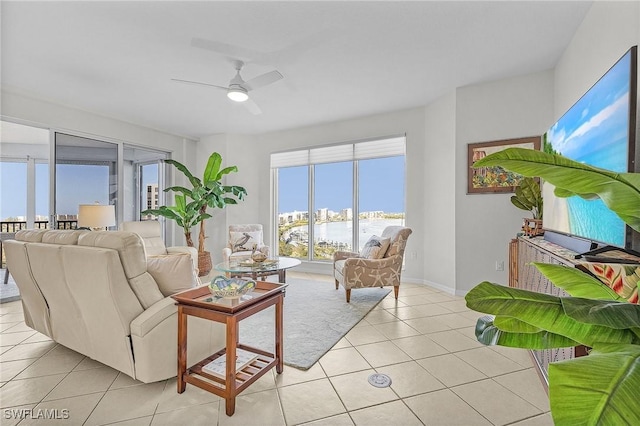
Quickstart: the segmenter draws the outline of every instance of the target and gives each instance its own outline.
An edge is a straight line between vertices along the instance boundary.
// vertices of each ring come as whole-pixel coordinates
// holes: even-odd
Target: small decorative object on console
[[[263,262],[267,259],[267,255],[262,252],[257,250],[257,244],[253,244],[253,249],[251,254],[251,258],[254,262],[259,263]]]
[[[256,284],[254,280],[246,280],[238,278],[227,278],[223,276],[214,277],[208,287],[214,297],[233,299],[234,298],[239,298],[255,288]]]
[[[525,235],[531,237],[538,236],[544,234],[544,230],[542,228],[542,220],[538,219],[524,218],[524,221],[522,229]]]

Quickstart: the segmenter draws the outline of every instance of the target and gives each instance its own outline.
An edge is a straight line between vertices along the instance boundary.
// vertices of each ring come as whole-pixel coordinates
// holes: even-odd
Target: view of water
[[[351,244],[352,226],[352,221],[344,221],[342,222],[329,222],[314,225],[314,237],[316,241],[325,241],[329,243],[346,243]],[[359,220],[359,232],[360,246],[361,248],[372,235],[376,235],[380,236],[385,227],[390,226],[404,226],[404,219],[372,219],[368,220]],[[292,227],[290,232],[297,232],[306,237],[307,231],[307,226]]]
[[[590,239],[617,246],[624,246],[625,241],[625,224],[617,215],[607,208],[605,204],[600,200],[595,200],[589,201],[577,196],[566,198],[569,213],[571,233]]]

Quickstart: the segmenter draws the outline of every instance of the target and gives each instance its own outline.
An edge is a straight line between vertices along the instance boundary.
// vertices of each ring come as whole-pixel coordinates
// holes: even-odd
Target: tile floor
[[[175,378],[156,383],[144,384],[60,345],[24,325],[20,301],[0,304],[0,425],[58,424],[67,425],[284,425],[305,424],[318,425],[552,425],[548,399],[533,368],[528,354],[525,350],[495,347],[485,347],[475,341],[473,330],[478,314],[466,308],[463,298],[451,296],[423,285],[402,284],[397,303],[391,293],[309,370],[303,371],[285,366],[284,374],[278,375],[272,370],[238,397],[235,416],[229,417],[224,414],[224,400],[188,384],[185,394],[177,394]],[[65,419],[51,420],[15,418],[20,409],[47,409]],[[385,373],[393,379],[390,388],[374,388],[366,380],[373,372]],[[332,285],[332,277],[292,272],[291,276],[319,281],[319,285]]]

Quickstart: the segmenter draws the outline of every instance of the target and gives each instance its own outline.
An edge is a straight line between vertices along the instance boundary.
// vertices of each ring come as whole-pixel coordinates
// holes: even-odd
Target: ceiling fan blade
[[[189,84],[212,87],[225,90],[225,91],[228,90],[228,87],[220,86],[207,83],[178,79],[172,78],[171,80],[176,82],[188,84]]]
[[[284,78],[281,73],[276,70],[268,72],[245,82],[243,85],[247,90],[254,90],[261,87],[271,84],[279,80]]]
[[[258,115],[262,114],[262,112],[258,105],[250,98],[245,101],[241,103],[248,111],[254,115]]]
[[[265,54],[254,50],[206,39],[194,37],[191,41],[191,46],[207,50],[232,58],[241,58],[246,61],[259,59],[264,61]]]

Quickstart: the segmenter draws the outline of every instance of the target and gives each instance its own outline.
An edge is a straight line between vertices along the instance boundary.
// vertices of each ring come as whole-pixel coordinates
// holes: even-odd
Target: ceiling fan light
[[[227,93],[228,98],[236,102],[243,102],[249,99],[247,92],[247,91],[242,88],[230,88]]]

